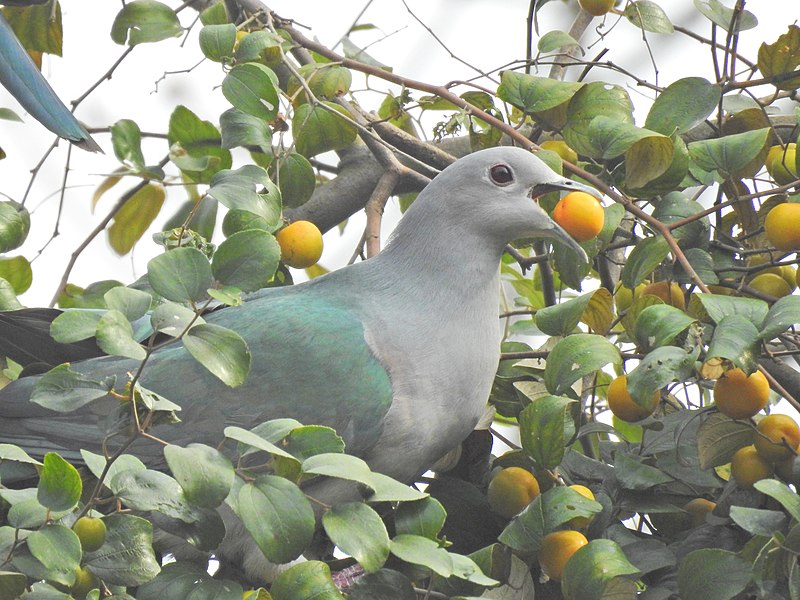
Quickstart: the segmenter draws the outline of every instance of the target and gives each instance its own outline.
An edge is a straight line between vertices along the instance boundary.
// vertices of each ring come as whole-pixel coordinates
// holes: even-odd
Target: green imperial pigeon
[[[223,428],[233,425],[249,429],[272,418],[285,417],[334,428],[344,439],[347,452],[365,460],[373,470],[410,483],[468,436],[484,413],[498,363],[501,326],[499,315],[499,263],[507,243],[520,238],[549,237],[571,247],[582,260],[587,260],[582,248],[537,205],[537,197],[556,190],[596,191],[557,174],[529,152],[512,146],[479,151],[460,159],[440,173],[417,198],[400,221],[383,252],[372,258],[296,286],[264,289],[242,305],[205,314],[206,321],[235,330],[245,339],[253,356],[249,377],[241,387],[229,388],[201,366],[178,342],[158,350],[149,359],[140,381],[147,388],[182,406],[180,425],[153,429],[154,435],[181,446],[195,441],[215,446],[223,439]],[[100,399],[72,413],[56,413],[28,401],[37,377],[23,377],[0,391],[0,442],[16,444],[38,458],[51,450],[79,462],[81,447],[99,453],[103,418],[119,401]],[[257,580],[266,561],[240,525],[230,527],[220,555],[244,562],[247,573]],[[103,356],[76,362],[71,367],[97,379],[116,373],[120,382],[139,365],[135,360]],[[355,499],[353,486],[337,479],[317,478],[304,491],[328,505]],[[130,450],[155,469],[164,466],[163,446],[141,439]]]
[[[0,82],[20,104],[30,114],[52,132],[86,150],[95,152],[102,151],[86,130],[59,98],[42,75],[24,48],[17,39],[11,27],[0,12]],[[48,0],[5,0],[0,3],[15,6],[27,6],[33,4],[42,4]]]

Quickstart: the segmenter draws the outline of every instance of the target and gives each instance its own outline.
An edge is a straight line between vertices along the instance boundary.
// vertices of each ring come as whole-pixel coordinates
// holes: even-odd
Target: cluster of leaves
[[[754,423],[729,420],[711,405],[710,381],[732,366],[751,372],[780,345],[796,353],[800,297],[770,298],[748,287],[753,273],[797,263],[797,254],[770,248],[762,229],[767,212],[779,203],[800,201],[762,172],[770,144],[797,141],[797,118],[775,114],[800,84],[800,29],[794,26],[772,43],[763,43],[745,79],[734,71],[737,39],[757,22],[741,3],[733,11],[716,0],[695,0],[697,10],[726,42],[712,50],[727,59],[713,81],[689,76],[659,88],[642,126],[635,124],[633,99],[624,87],[603,82],[564,81],[513,70],[504,71],[494,93],[486,89],[415,97],[413,80],[380,103],[379,118],[406,132],[404,152],[420,151],[423,116],[446,110],[447,117],[431,128],[443,146],[463,130],[472,149],[496,145],[505,133],[521,143],[560,137],[579,154],[577,165],[563,165],[620,201],[607,206],[601,235],[583,244],[592,261],[583,266],[557,244],[549,261],[538,261],[532,275],[507,260],[502,273],[517,292],[517,307],[534,315],[511,323],[508,333],[549,336],[539,350],[509,339],[490,399],[503,421],[518,427],[521,447],[495,458],[480,431],[466,441],[458,464],[420,493],[373,471],[346,450],[335,430],[284,420],[225,430],[232,454],[201,444],[164,446],[164,472],[149,468],[131,453],[32,456],[16,446],[0,445],[3,518],[0,535],[0,597],[67,598],[82,567],[93,575],[91,598],[242,598],[244,580],[224,564],[216,576],[186,559],[162,566],[153,549],[154,533],[176,535],[208,557],[218,548],[225,530],[222,514],[234,512],[269,561],[286,564],[309,550],[330,563],[333,544],[366,571],[345,597],[414,600],[416,583],[446,597],[635,597],[640,590],[649,598],[797,597],[800,593],[796,539],[800,500],[786,483],[767,479],[744,491],[727,478],[732,453],[754,441]],[[122,181],[138,181],[120,196],[106,231],[113,251],[127,255],[161,214],[169,183],[181,182],[188,198],[156,238],[167,250],[149,263],[146,277],[127,288],[114,280],[60,290],[59,307],[97,309],[65,312],[53,322],[52,335],[65,344],[93,338],[104,353],[132,359],[133,375],[118,392],[113,379],[96,382],[62,364],[39,380],[32,401],[54,411],[74,411],[112,392],[121,398],[108,430],[135,440],[156,423],[175,421],[182,408],[142,387],[137,378],[153,350],[177,342],[227,385],[238,386],[249,374],[249,348],[237,333],[203,321],[209,307],[240,302],[242,293],[291,282],[273,234],[283,225],[283,210],[300,208],[323,186],[309,158],[354,146],[363,117],[347,100],[354,70],[397,83],[398,79],[347,40],[345,59],[315,45],[289,59],[300,41],[290,24],[253,18],[234,25],[219,2],[201,14],[200,50],[225,69],[220,91],[232,106],[214,124],[177,105],[167,123],[168,154],[156,161],[145,158],[139,125],[128,119],[110,127],[111,143],[121,167],[96,188],[95,203]],[[125,3],[112,26],[112,38],[121,45],[155,43],[183,33],[175,10],[154,0]],[[491,513],[485,492],[490,470],[513,465],[531,469],[544,492],[511,521]],[[290,567],[258,599],[345,598],[333,582],[327,562],[312,560]],[[583,518],[590,543],[570,560],[560,584],[542,578],[535,559],[546,535],[575,523]],[[604,418],[609,371],[624,372],[626,360],[638,361],[627,373],[630,394],[643,407],[657,391],[663,399],[655,415],[636,425]],[[314,542],[315,509],[303,489],[321,478],[341,479],[361,488],[367,501],[319,509],[326,543]],[[15,310],[34,273],[27,258],[0,258],[0,306]],[[637,31],[662,35],[679,35],[662,9],[651,0],[637,0],[618,11]],[[21,247],[31,225],[24,206],[0,202],[0,253]],[[78,516],[102,509],[109,536],[99,551],[83,552],[71,525]],[[688,305],[641,294],[624,307],[613,294],[651,281],[675,282]],[[581,47],[578,39],[553,30],[539,39],[539,67]],[[29,33],[17,30],[28,47],[50,14],[31,6],[11,23],[28,23]],[[714,514],[694,524],[683,507],[698,496],[716,500]],[[595,502],[562,485],[581,482],[595,491]],[[235,168],[232,149],[245,148],[251,161]],[[717,195],[712,211],[703,207],[698,190]],[[212,242],[221,204],[224,241]],[[27,470],[35,486],[8,485]],[[538,154],[559,171],[563,163],[553,152]],[[759,85],[770,91],[766,99],[754,98]],[[87,468],[84,480],[70,462]]]

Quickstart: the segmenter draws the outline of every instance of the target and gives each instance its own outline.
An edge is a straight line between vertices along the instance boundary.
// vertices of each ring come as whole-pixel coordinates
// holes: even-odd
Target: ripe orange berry
[[[508,467],[497,473],[490,482],[487,492],[489,505],[493,512],[510,519],[518,514],[540,494],[540,486],[535,476],[527,470],[519,467]]]
[[[733,419],[746,419],[755,415],[767,405],[769,394],[769,384],[766,378],[761,372],[757,371],[748,376],[740,368],[734,368],[724,373],[716,382],[714,388],[714,400],[717,407],[722,413]]]
[[[800,250],[800,203],[787,203],[779,204],[770,210],[765,220],[765,231],[769,242],[779,250],[789,251]]]
[[[565,195],[557,204],[553,212],[553,219],[575,239],[582,242],[596,237],[603,228],[604,220],[604,211],[598,199],[588,193],[576,191]]]
[[[566,523],[568,526],[575,529],[585,529],[591,521],[593,517],[575,517]],[[575,484],[568,486],[589,500],[595,500],[595,496],[591,490],[585,486],[578,484]]]
[[[541,143],[540,148],[547,150],[552,151],[558,154],[562,160],[575,164],[579,158],[577,154],[564,140],[549,140]]]
[[[582,547],[588,544],[588,540],[582,533],[572,530],[564,530],[550,533],[543,538],[541,547],[538,554],[538,560],[543,572],[552,580],[560,581],[565,567],[570,558]]]
[[[322,234],[315,224],[303,220],[293,222],[279,231],[275,236],[280,246],[282,260],[288,266],[296,268],[307,268],[317,263],[322,254],[323,244]]]
[[[716,503],[712,501],[702,498],[696,498],[684,504],[683,509],[689,514],[692,527],[697,527],[705,523],[706,515],[716,508]]]
[[[676,282],[660,281],[649,284],[641,291],[640,296],[651,295],[658,297],[665,303],[681,310],[685,310],[685,300],[682,288]]]
[[[755,482],[770,477],[774,472],[773,466],[761,457],[754,446],[750,445],[739,449],[733,456],[731,460],[731,474],[737,483],[741,488],[751,488]]]
[[[628,391],[627,386],[627,377],[623,375],[616,378],[609,384],[607,392],[607,399],[609,408],[615,416],[627,422],[634,422],[639,421],[651,415],[657,406],[661,395],[657,392],[654,394],[648,407],[644,407],[636,403]]]
[[[760,421],[757,426],[757,434],[754,440],[754,445],[760,456],[768,462],[774,463],[796,456],[792,449],[796,450],[800,444],[800,427],[791,417],[781,414],[770,414]]]

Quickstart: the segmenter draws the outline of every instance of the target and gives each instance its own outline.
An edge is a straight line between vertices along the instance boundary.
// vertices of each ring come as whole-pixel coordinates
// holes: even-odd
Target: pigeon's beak
[[[548,182],[538,184],[532,188],[531,196],[534,200],[547,193],[564,190],[569,192],[578,191],[584,192],[602,200],[602,195],[598,191],[591,187],[569,179],[564,178]],[[575,239],[571,236],[560,226],[556,222],[551,220],[552,226],[549,237],[558,240],[573,250],[585,262],[590,261],[584,250]]]

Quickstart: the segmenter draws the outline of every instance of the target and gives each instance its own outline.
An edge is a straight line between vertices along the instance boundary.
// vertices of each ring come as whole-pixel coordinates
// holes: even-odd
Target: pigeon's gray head
[[[545,193],[561,190],[572,191],[583,191],[599,198],[598,192],[592,188],[558,175],[543,162],[528,151],[514,147],[497,147],[476,152],[462,158],[443,171],[425,190],[432,195],[446,194],[447,220],[451,226],[458,224],[466,228],[473,228],[503,244],[526,237],[550,237],[567,245],[587,261],[586,254],[576,241],[554,221],[537,203],[537,199]]]

